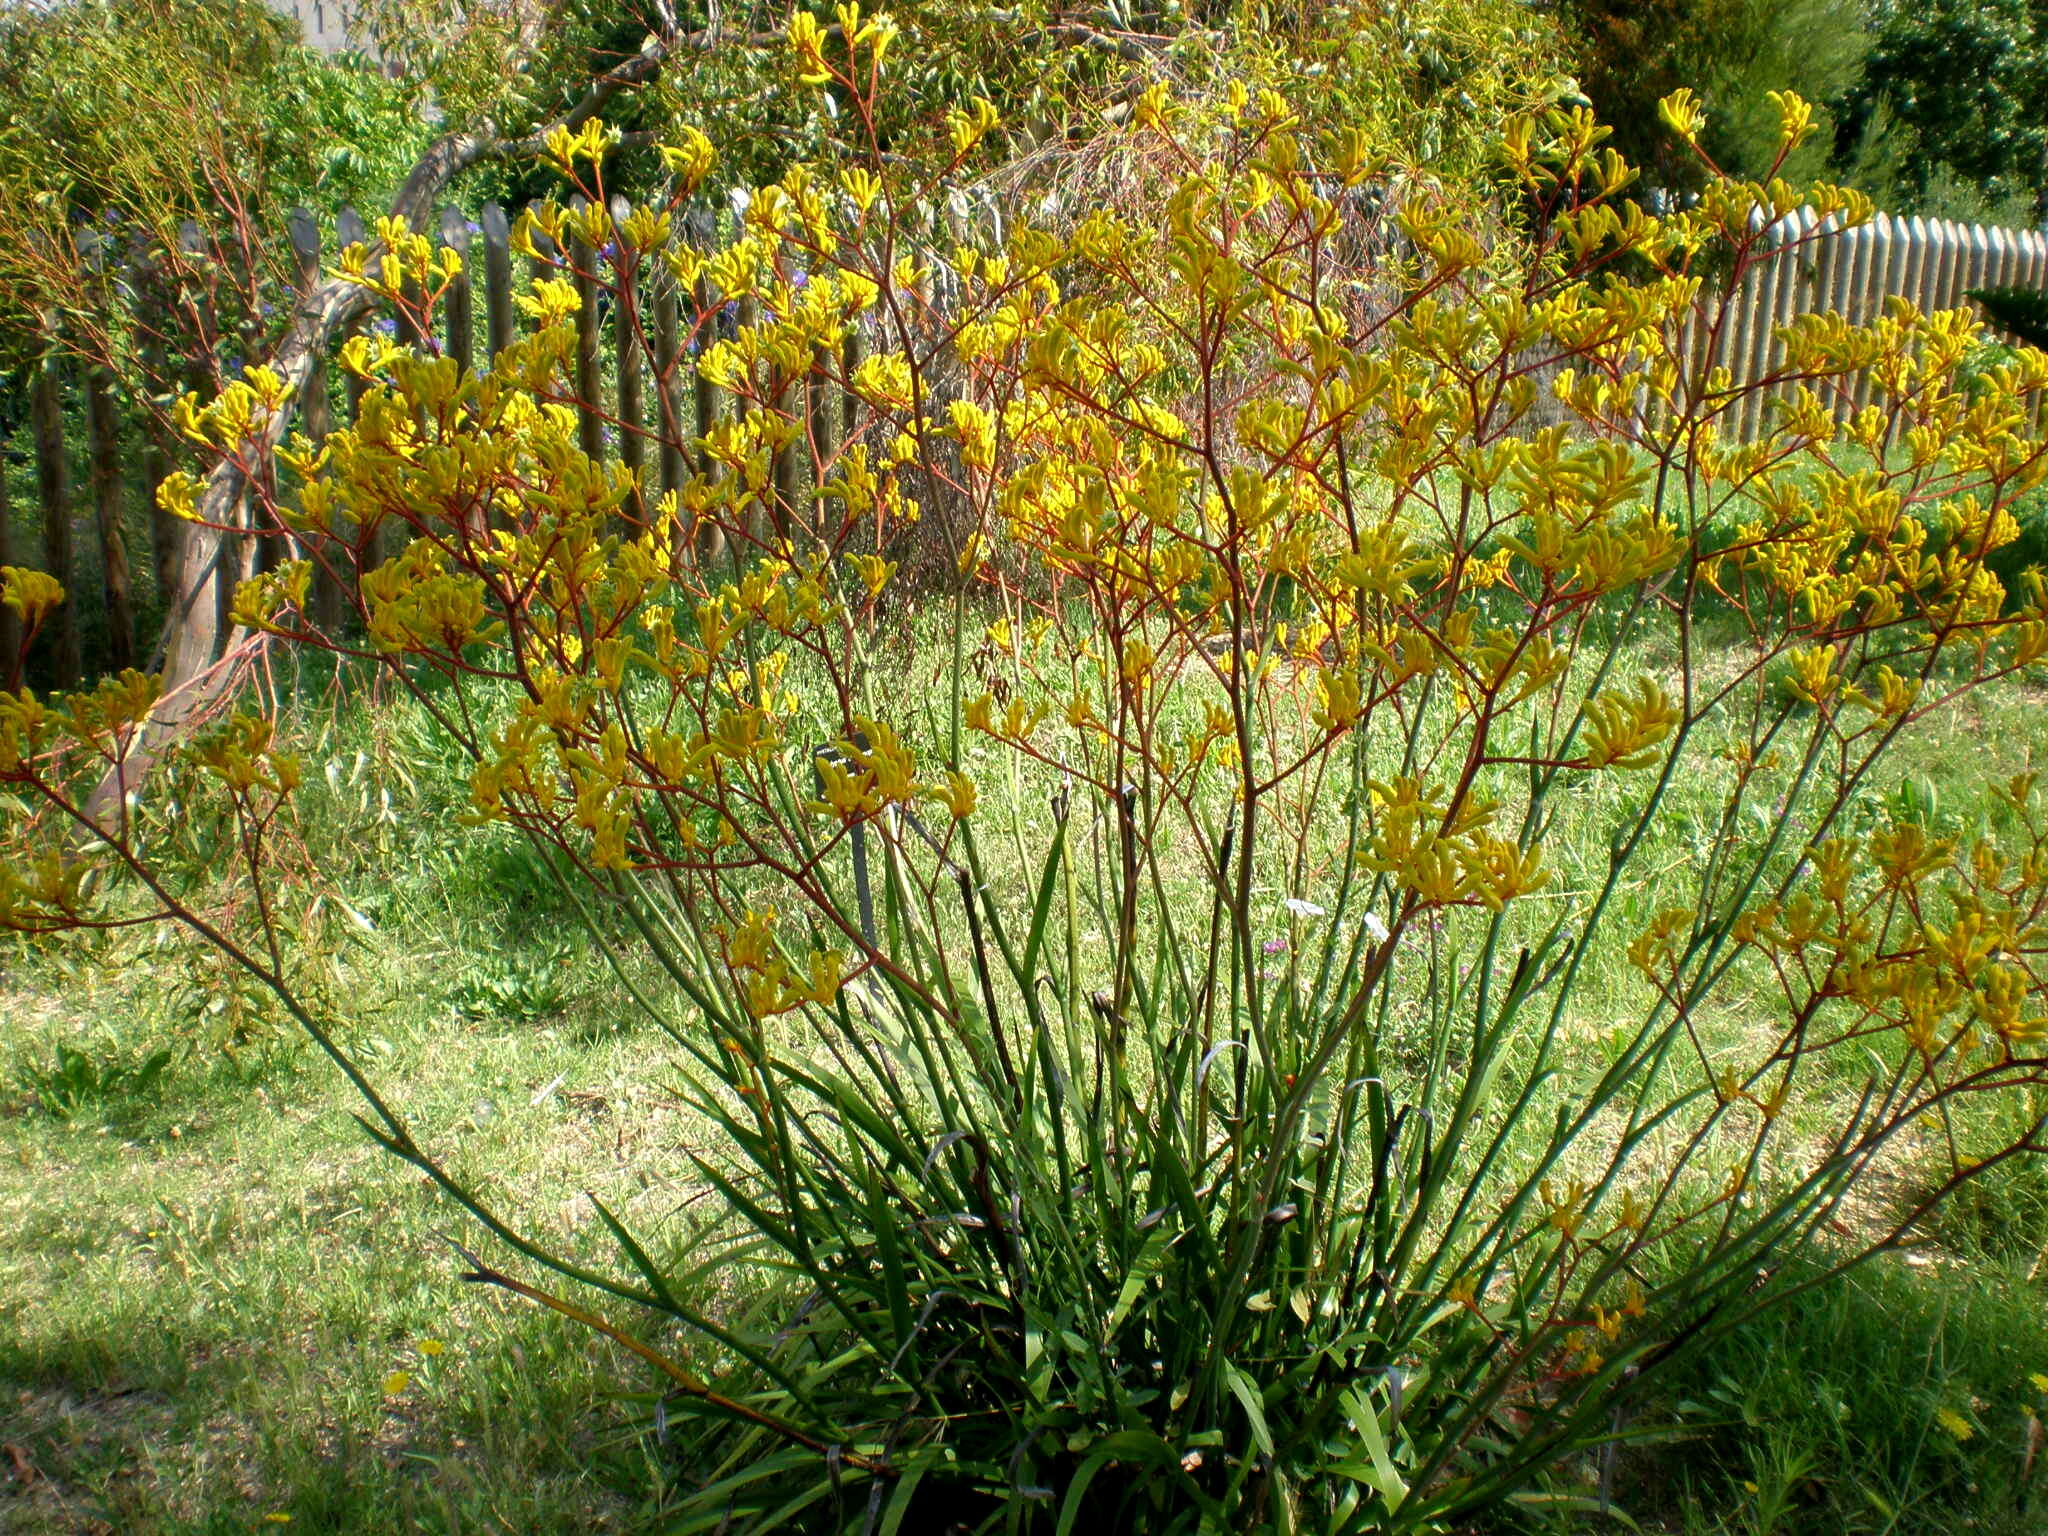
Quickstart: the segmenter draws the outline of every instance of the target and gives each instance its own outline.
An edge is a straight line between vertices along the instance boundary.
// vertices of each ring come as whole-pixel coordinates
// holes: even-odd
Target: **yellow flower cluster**
[[[1547,882],[1540,846],[1524,847],[1491,831],[1498,807],[1494,802],[1468,796],[1454,801],[1416,777],[1404,776],[1370,785],[1373,802],[1369,841],[1357,858],[1365,869],[1391,874],[1418,904],[1432,908],[1472,903],[1496,912],[1513,900],[1541,888]]]
[[[749,910],[738,925],[724,931],[727,962],[751,1017],[758,1019],[785,1013],[806,1004],[829,1006],[837,999],[844,977],[844,955],[839,951],[821,948],[813,949],[802,972],[792,967],[774,930],[776,914],[773,909]]]
[[[1768,957],[1785,987],[1790,1016],[1803,1016],[1818,1000],[1829,1003],[1843,1039],[1892,1031],[1931,1065],[1953,1073],[1985,1051],[1998,1060],[2036,1050],[2048,1036],[2042,969],[2048,958],[2048,935],[2037,916],[2048,889],[2048,802],[2029,773],[2002,786],[1999,796],[2018,822],[2019,832],[2000,845],[1979,838],[1964,857],[1954,841],[1935,837],[1914,821],[1901,821],[1861,835],[1836,835],[1809,849],[1806,879],[1787,895],[1761,898],[1738,913],[1729,930],[1735,941]],[[1689,909],[1660,912],[1629,949],[1633,964],[1674,991],[1688,957]]]

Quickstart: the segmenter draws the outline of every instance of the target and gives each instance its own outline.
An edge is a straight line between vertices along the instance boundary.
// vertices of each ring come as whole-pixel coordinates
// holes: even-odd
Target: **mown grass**
[[[185,1051],[157,1096],[89,1103],[58,1119],[18,1086],[0,1134],[0,1403],[16,1475],[0,1502],[0,1525],[31,1531],[230,1531],[289,1514],[294,1530],[571,1530],[623,1528],[656,1477],[630,1429],[617,1366],[593,1340],[458,1284],[451,1210],[361,1134],[345,1086],[320,1058],[278,1048],[253,1072],[216,1063],[203,1043]],[[408,1108],[437,1135],[567,1232],[586,1218],[578,1190],[599,1170],[660,1167],[674,1127],[616,1038],[580,1036],[568,1021],[460,1020],[444,1001],[446,970],[393,952],[394,986],[367,1026],[380,1070],[408,1084]],[[166,1026],[144,975],[55,997],[10,987],[9,1083],[17,1086],[60,1038],[109,1059]]]
[[[464,1217],[362,1135],[346,1083],[185,939],[128,933],[7,950],[0,1010],[0,1444],[0,1524],[25,1531],[561,1531],[632,1528],[660,1509],[672,1460],[653,1428],[645,1372],[569,1324],[463,1285],[444,1235],[475,1243]],[[307,753],[306,850],[349,907],[335,964],[349,1041],[431,1141],[498,1199],[596,1263],[605,1250],[586,1191],[683,1255],[702,1206],[686,1153],[696,1132],[664,1088],[670,1051],[632,1017],[535,861],[500,831],[449,829],[463,793],[453,765],[403,706],[296,712]],[[2029,1416],[2048,1413],[2032,1374],[2048,1372],[2048,1177],[2023,1167],[1990,1182],[1907,1259],[1887,1259],[1761,1323],[1657,1405],[1672,1433],[1616,1461],[1561,1469],[1564,1486],[1600,1483],[1646,1528],[1685,1533],[2021,1531],[2048,1530],[2048,1485],[2029,1496]],[[1906,743],[1874,797],[1898,796],[1960,830],[1981,813],[1984,786],[2039,754],[2038,694],[1987,692]],[[1619,964],[1575,1000],[1573,1024],[1589,1054],[1599,1052],[1603,1010],[1634,984]],[[1567,823],[1555,845],[1563,876],[1601,850],[1592,799],[1580,830]],[[1665,857],[1688,860],[1707,827],[1675,800]],[[168,1043],[172,1062],[144,1087],[133,1070]],[[1000,775],[990,776],[992,824],[1006,812]],[[1648,881],[1630,896],[1646,917],[1657,897]],[[60,1044],[90,1066],[66,1075]]]

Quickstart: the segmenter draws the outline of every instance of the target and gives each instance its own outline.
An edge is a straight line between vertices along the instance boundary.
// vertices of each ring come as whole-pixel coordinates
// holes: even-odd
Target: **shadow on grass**
[[[187,1329],[162,1311],[143,1319],[115,1311],[103,1332],[0,1338],[0,1416],[8,1449],[0,1458],[0,1529],[23,1533],[175,1533],[459,1531],[572,1532],[634,1529],[656,1489],[625,1410],[594,1382],[589,1346],[538,1319],[467,1351],[414,1360],[412,1370],[377,1380],[359,1356],[377,1353],[376,1339],[238,1337],[203,1322]]]

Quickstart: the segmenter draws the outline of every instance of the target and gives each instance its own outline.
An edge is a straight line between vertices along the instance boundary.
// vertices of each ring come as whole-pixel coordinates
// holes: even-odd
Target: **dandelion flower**
[[[2043,1394],[2048,1394],[2048,1374],[2036,1372],[2030,1375],[2029,1379],[2032,1385]]]
[[[382,1386],[385,1396],[396,1396],[405,1392],[410,1384],[411,1378],[407,1372],[395,1369],[383,1378]]]
[[[437,1339],[427,1339],[421,1341],[418,1347],[420,1355],[429,1358],[438,1357],[444,1353],[446,1347],[444,1343]]]
[[[1971,1439],[1975,1433],[1973,1425],[1962,1414],[1948,1407],[1942,1407],[1936,1410],[1935,1418],[1940,1427],[1959,1443]]]

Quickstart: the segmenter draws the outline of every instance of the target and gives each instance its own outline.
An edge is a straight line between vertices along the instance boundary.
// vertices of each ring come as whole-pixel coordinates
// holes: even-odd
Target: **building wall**
[[[297,16],[308,43],[324,52],[332,53],[347,50],[374,52],[365,39],[357,34],[351,26],[342,0],[271,0],[271,4],[284,14]]]

